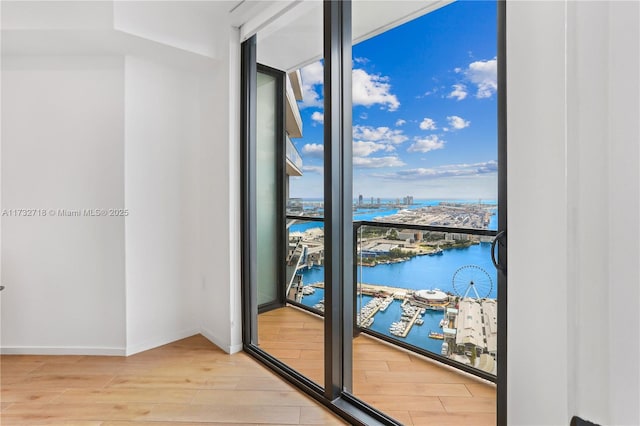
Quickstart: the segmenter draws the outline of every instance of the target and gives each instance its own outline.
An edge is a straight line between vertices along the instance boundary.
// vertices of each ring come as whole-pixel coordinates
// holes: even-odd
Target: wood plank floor
[[[128,357],[74,356],[0,356],[1,387],[0,404],[0,422],[3,426],[14,425],[73,425],[107,426],[244,424],[299,425],[332,425],[345,424],[323,407],[275,375],[244,353],[228,355],[198,335],[165,346]]]
[[[496,425],[496,401],[495,386],[482,380],[390,345],[365,335],[361,335],[354,340],[353,378],[354,395],[407,425],[441,426]],[[293,307],[285,307],[259,315],[258,325],[259,345],[263,349],[321,385],[323,384],[323,346],[324,336],[322,319]]]

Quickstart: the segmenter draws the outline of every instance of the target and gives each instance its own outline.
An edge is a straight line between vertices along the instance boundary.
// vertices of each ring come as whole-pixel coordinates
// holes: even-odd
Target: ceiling
[[[289,72],[322,58],[323,39],[322,34],[323,22],[322,1],[300,1],[292,4],[256,31],[258,43],[257,48],[258,62]],[[418,1],[414,0],[406,1],[354,0],[352,4],[352,36],[355,44],[451,3],[451,0],[441,1],[436,0]],[[242,35],[246,38],[253,34],[245,30]]]
[[[293,71],[322,57],[323,2],[318,0],[241,0],[217,1],[5,1],[0,2],[2,23],[2,55],[149,55],[187,66],[211,66],[217,59],[229,57],[230,27],[239,28],[241,40],[258,34],[258,62],[286,71]],[[355,44],[389,29],[448,4],[451,0],[353,0],[353,35]]]

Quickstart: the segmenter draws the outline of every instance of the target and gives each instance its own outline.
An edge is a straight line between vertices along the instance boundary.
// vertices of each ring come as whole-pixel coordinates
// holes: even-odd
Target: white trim
[[[204,327],[202,327],[199,333],[212,343],[224,351],[225,353],[232,354],[236,353],[242,350],[243,347],[242,344],[238,344],[232,345],[228,342],[224,342],[223,339],[218,338],[212,331]]]
[[[125,355],[128,356],[141,352],[152,349],[189,337],[199,334],[199,330],[195,329],[188,329],[181,331],[172,333],[168,333],[161,337],[152,339],[133,345],[127,345]]]
[[[300,0],[290,0],[287,2],[278,2],[270,4],[264,9],[259,11],[240,25],[240,41],[244,42],[265,27],[303,2]]]
[[[454,2],[456,0],[436,0],[404,16],[402,16],[379,27],[375,28],[368,32],[354,37],[352,44],[354,45],[374,37],[424,15],[433,12]]]
[[[91,347],[77,347],[73,346],[63,347],[39,346],[10,346],[0,348],[0,354],[5,355],[84,355],[117,356],[125,356],[126,354],[125,348]]]
[[[241,242],[238,237],[242,232],[241,215],[237,214],[241,209],[241,139],[239,130],[241,126],[240,108],[241,88],[240,70],[241,60],[240,30],[232,30],[229,45],[229,163],[229,223],[228,243],[229,247],[230,325],[230,332],[229,353],[235,353],[242,350],[242,314],[241,279],[242,249]],[[236,345],[232,342],[241,342]]]
[[[236,345],[231,345],[230,348],[229,352],[226,353],[233,354],[243,351],[243,345],[241,344],[234,344]]]

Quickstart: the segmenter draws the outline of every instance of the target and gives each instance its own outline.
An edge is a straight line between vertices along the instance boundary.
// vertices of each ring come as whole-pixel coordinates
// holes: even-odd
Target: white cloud
[[[312,173],[323,174],[324,168],[321,166],[316,166],[306,165],[308,166],[303,166],[303,170],[302,171],[306,173]]]
[[[476,61],[471,63],[466,71],[466,76],[468,80],[477,86],[476,98],[490,98],[497,90],[497,58],[484,61]]]
[[[400,104],[395,94],[390,93],[391,88],[388,77],[372,74],[368,74],[364,69],[353,69],[352,79],[353,105],[371,106],[378,104],[390,111],[396,111]],[[319,61],[308,65],[300,70],[301,71],[303,99],[298,104],[300,108],[313,107],[319,107],[323,106],[323,101],[321,87],[316,87],[323,84],[324,80],[324,71],[322,63]],[[356,63],[365,63],[369,60],[359,57]]]
[[[357,141],[353,143],[353,157],[365,157],[375,152],[384,150],[388,152],[387,145],[373,142]],[[394,148],[391,146],[392,150]]]
[[[395,124],[395,126],[401,126],[405,124],[406,124],[406,120],[402,119],[398,119]]]
[[[368,114],[366,112],[362,112],[359,116],[360,119],[364,120],[368,119]]]
[[[319,60],[306,66],[300,69],[301,73],[302,83],[305,84],[315,85],[323,83],[324,77],[324,69],[323,65]]]
[[[437,128],[434,120],[430,118],[425,117],[418,127],[423,130],[436,130]]]
[[[307,144],[303,146],[302,151],[303,154],[314,157],[322,157],[324,152],[323,145],[314,143],[310,143],[312,144]]]
[[[298,101],[299,108],[314,107],[323,107],[323,101],[321,96],[321,92],[316,91],[316,86],[322,84],[324,79],[323,73],[324,73],[322,62],[318,61],[301,68],[301,73],[303,97],[302,101]]]
[[[415,142],[406,150],[409,152],[415,152],[426,153],[430,151],[444,148],[445,141],[439,139],[437,135],[431,135],[424,138],[415,138]]]
[[[497,173],[497,162],[492,160],[486,162],[470,164],[458,164],[446,165],[435,168],[421,168],[402,170],[396,172],[383,174],[378,174],[374,176],[390,180],[424,180],[449,177],[461,177],[476,176]]]
[[[370,61],[368,58],[362,57],[356,57],[352,60],[356,63],[361,64],[365,64],[369,62]]]
[[[353,104],[356,105],[370,106],[380,104],[388,110],[393,111],[397,110],[400,104],[395,94],[390,94],[391,86],[388,82],[390,78],[378,75],[368,74],[364,69],[354,69],[352,73],[352,84]]]
[[[467,87],[463,84],[454,84],[452,87],[453,89],[448,96],[448,98],[454,98],[459,101],[465,99],[467,96]]]
[[[395,156],[388,156],[384,157],[353,157],[353,166],[359,168],[376,168],[395,167],[404,166],[405,163]]]
[[[369,141],[381,143],[398,145],[408,140],[408,137],[404,134],[402,130],[393,130],[388,127],[377,127],[357,125],[353,129],[353,139],[356,140]]]
[[[429,90],[426,92],[425,92],[423,96],[418,96],[418,98],[420,98],[424,96],[429,96],[435,94],[439,91],[439,89],[436,85],[436,87],[433,87],[433,89]]]
[[[322,112],[316,111],[312,113],[311,118],[314,121],[318,123],[323,123],[324,119],[324,115]]]
[[[464,119],[458,116],[453,115],[455,116],[447,116],[447,119],[450,127],[454,130],[459,130],[470,126],[470,121]]]

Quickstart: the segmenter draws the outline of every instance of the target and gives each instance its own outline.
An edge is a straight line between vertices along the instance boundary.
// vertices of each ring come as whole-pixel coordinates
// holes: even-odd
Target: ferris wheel
[[[453,288],[457,295],[463,298],[472,297],[479,299],[486,298],[490,295],[493,288],[493,280],[486,270],[476,265],[468,265],[460,267],[454,274],[452,280]]]

